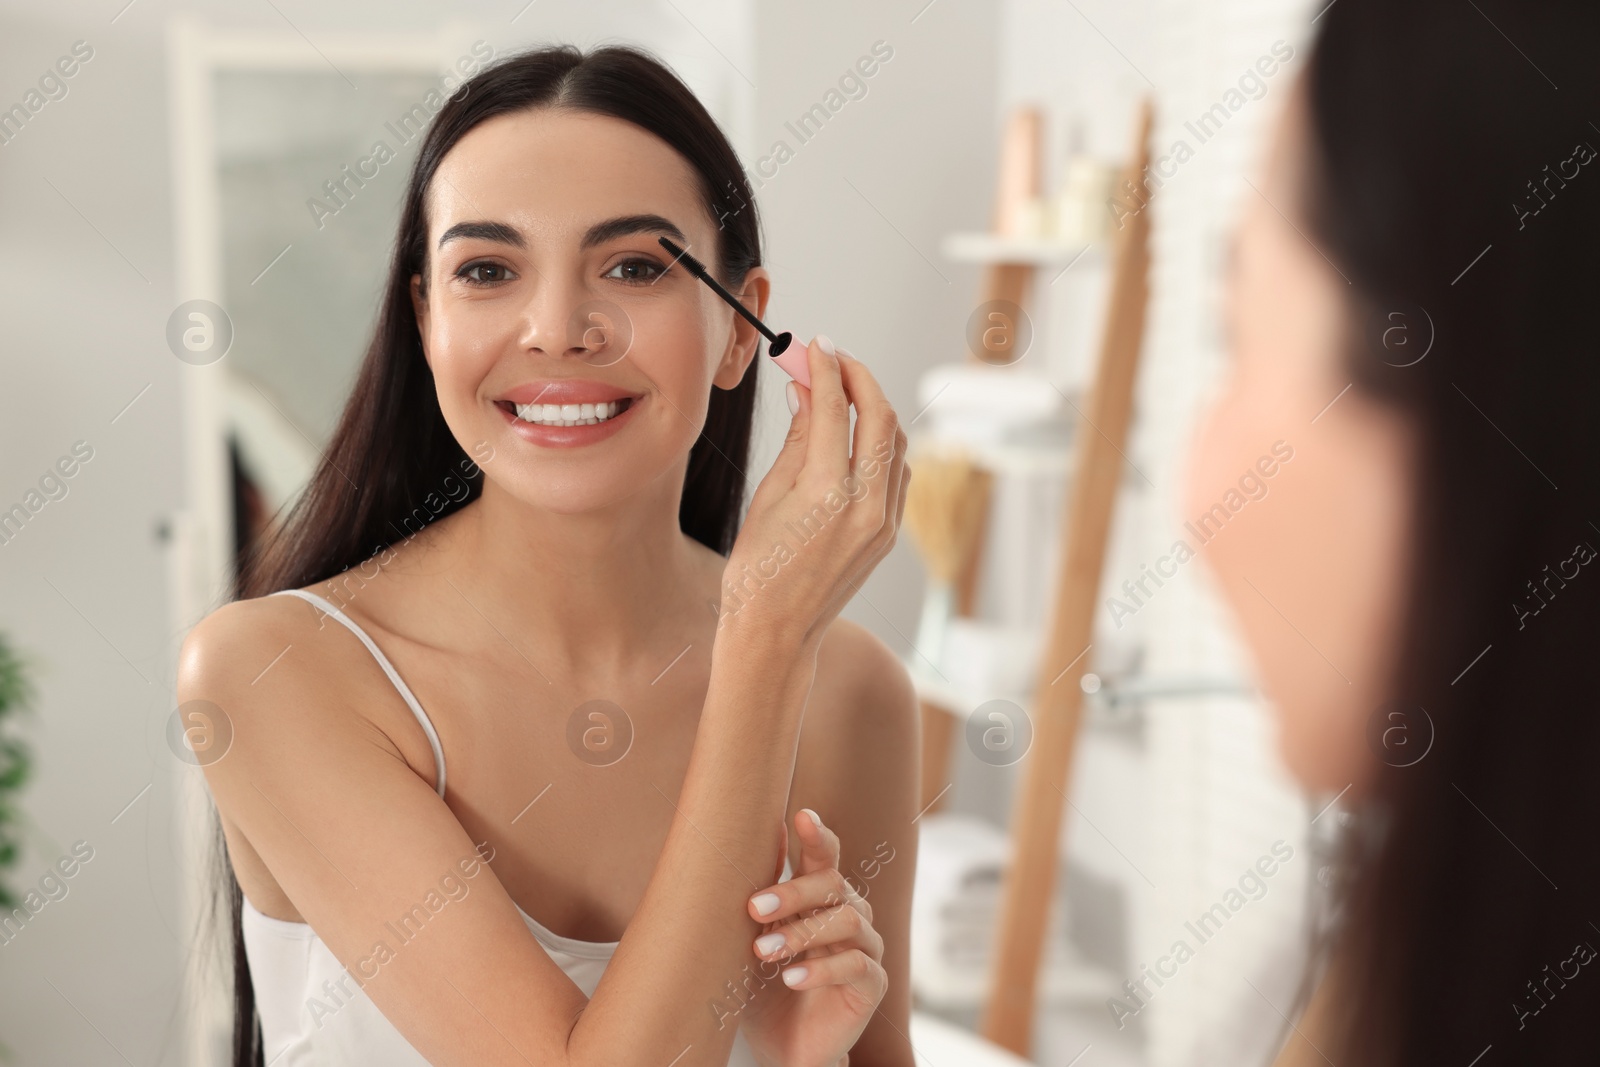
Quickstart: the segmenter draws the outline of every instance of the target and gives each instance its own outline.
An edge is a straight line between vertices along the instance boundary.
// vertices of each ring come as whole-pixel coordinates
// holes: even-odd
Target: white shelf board
[[[964,719],[973,710],[989,700],[1004,699],[1016,703],[1028,711],[1032,701],[1030,692],[977,692],[940,679],[920,656],[914,653],[904,661],[919,699],[947,710],[960,719]]]
[[[1097,246],[1048,238],[1012,237],[983,232],[948,233],[941,243],[941,253],[946,259],[956,262],[987,264],[1022,264],[1038,266],[1067,265],[1082,255],[1086,259],[1093,258],[1092,250]]]

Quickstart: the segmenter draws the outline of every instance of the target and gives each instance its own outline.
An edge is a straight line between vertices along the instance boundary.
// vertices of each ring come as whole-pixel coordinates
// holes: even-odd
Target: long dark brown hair
[[[472,78],[436,113],[409,176],[378,321],[350,398],[316,471],[279,532],[239,566],[234,592],[243,599],[324,581],[370,559],[422,527],[470,504],[482,492],[476,466],[446,425],[424,355],[410,294],[412,276],[426,276],[426,194],[441,160],[468,131],[494,116],[535,108],[556,107],[623,119],[656,136],[677,151],[697,173],[704,207],[719,227],[715,262],[725,284],[736,289],[762,256],[754,195],[736,154],[717,124],[687,86],[658,60],[638,49],[611,46],[589,52],[563,45],[506,56]],[[679,511],[680,528],[721,555],[729,552],[741,520],[756,387],[757,359],[734,389],[713,389],[703,431],[691,449]],[[232,932],[235,1014],[232,1060],[234,1067],[262,1067],[263,1052],[240,923],[242,895],[228,858],[219,820],[216,827],[218,875]]]
[[[1594,313],[1600,301],[1600,93],[1600,5],[1573,1],[1512,4],[1503,0],[1339,0],[1323,13],[1309,73],[1308,234],[1351,282],[1350,372],[1359,388],[1404,412],[1419,432],[1409,576],[1394,701],[1413,747],[1401,753],[1369,731],[1380,764],[1375,787],[1355,811],[1342,866],[1350,873],[1332,953],[1338,988],[1331,1042],[1320,1051],[1341,1066],[1593,1063],[1600,1029],[1600,897],[1600,851],[1589,843],[1600,823],[1600,567],[1590,563],[1600,542],[1600,355]]]

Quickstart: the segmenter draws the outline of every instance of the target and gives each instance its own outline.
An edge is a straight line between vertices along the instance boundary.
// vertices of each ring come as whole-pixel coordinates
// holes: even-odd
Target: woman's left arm
[[[908,672],[893,651],[863,627],[842,619],[833,622],[819,649],[814,687],[805,710],[789,807],[789,850],[797,878],[814,863],[815,847],[808,850],[795,829],[801,808],[813,809],[839,844],[838,871],[852,896],[863,897],[871,931],[851,941],[882,948],[879,962],[887,977],[887,989],[849,1054],[850,1067],[912,1067],[916,1059],[908,1038],[911,1007],[909,946],[910,912],[917,853],[920,730],[919,705]],[[781,1010],[747,1020],[747,1024],[773,1023],[789,1014]],[[837,927],[819,940],[832,940]],[[790,993],[779,988],[778,999]]]

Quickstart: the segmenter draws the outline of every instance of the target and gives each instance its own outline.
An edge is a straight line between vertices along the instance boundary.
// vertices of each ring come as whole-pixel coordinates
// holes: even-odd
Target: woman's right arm
[[[206,700],[218,706],[233,732],[228,754],[203,768],[218,807],[261,858],[299,911],[380,1009],[429,1062],[443,1067],[534,1064],[687,1066],[727,1063],[739,1007],[763,981],[750,965],[750,943],[759,931],[745,904],[774,868],[803,711],[825,627],[893,543],[904,499],[904,436],[876,384],[854,360],[836,360],[811,347],[812,390],[773,469],[759,487],[729,565],[730,575],[767,557],[790,524],[826,514],[815,535],[725,618],[715,643],[710,685],[683,787],[669,834],[645,895],[592,999],[584,997],[537,942],[452,812],[386,736],[357,711],[374,679],[350,676],[347,662],[311,629],[309,608],[289,598],[231,605],[205,620],[185,643],[179,701]],[[849,398],[859,410],[852,458]]]

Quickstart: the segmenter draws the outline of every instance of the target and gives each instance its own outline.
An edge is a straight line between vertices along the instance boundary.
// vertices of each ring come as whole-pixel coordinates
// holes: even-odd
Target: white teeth
[[[622,406],[619,401],[596,404],[520,404],[514,405],[518,417],[524,421],[537,424],[565,426],[590,425],[605,421],[618,413]]]

